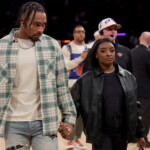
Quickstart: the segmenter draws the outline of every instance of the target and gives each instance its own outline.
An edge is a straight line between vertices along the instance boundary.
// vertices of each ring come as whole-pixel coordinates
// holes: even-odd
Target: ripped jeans
[[[42,121],[33,121],[29,122],[7,122],[6,124],[4,137],[6,150],[30,150],[30,147],[32,147],[32,150],[58,150],[58,140],[56,136],[44,136],[43,133],[42,129],[43,129],[42,125]]]

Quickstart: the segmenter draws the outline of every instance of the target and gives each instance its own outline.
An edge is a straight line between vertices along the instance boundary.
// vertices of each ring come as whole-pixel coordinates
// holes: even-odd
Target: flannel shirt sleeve
[[[68,86],[68,78],[67,71],[65,65],[63,54],[61,49],[59,45],[57,45],[57,49],[56,64],[56,79],[57,91],[57,95],[58,105],[60,110],[62,114],[63,120],[63,122],[69,123],[74,125],[76,121],[76,118],[77,114],[75,106],[71,96],[70,93]]]

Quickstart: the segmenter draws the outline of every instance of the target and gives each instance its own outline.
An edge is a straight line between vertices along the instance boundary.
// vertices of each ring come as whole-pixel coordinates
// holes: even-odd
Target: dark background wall
[[[101,20],[105,18],[109,17],[113,18],[116,22],[121,24],[122,28],[117,31],[119,32],[128,34],[125,36],[119,36],[117,39],[120,43],[132,48],[138,43],[138,38],[143,31],[150,31],[150,7],[148,1],[144,0],[35,0],[42,4],[46,9],[48,13],[48,27],[45,33],[53,37],[58,40],[72,40],[72,30],[75,25],[80,24],[84,26],[86,31],[86,43],[93,38],[93,33],[98,29],[98,25]],[[0,7],[0,16],[1,20],[0,27],[0,38],[9,33],[11,29],[15,27],[15,22],[17,19],[17,14],[21,5],[30,0],[4,0]]]

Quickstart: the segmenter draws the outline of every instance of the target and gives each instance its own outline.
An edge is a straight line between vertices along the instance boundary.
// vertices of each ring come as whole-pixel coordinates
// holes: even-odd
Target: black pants
[[[142,118],[145,129],[144,137],[145,136],[146,138],[149,132],[150,124],[150,117],[149,119],[150,115],[150,98],[146,98],[138,97],[139,102],[140,100],[142,111]]]
[[[126,150],[127,148],[127,141],[124,137],[120,136],[114,136],[104,135],[102,142],[102,145],[97,145],[93,144],[92,146],[92,150]]]

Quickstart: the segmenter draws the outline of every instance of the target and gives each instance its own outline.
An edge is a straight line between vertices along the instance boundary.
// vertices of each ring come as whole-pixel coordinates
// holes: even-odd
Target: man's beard
[[[38,41],[39,39],[40,38],[36,38],[36,39],[32,37],[29,37],[30,40],[34,42]]]

